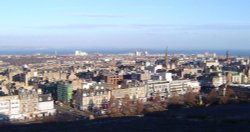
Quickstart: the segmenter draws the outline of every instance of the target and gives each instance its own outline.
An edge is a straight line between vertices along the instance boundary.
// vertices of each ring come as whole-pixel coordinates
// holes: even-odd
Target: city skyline
[[[0,15],[1,19],[0,26],[0,48],[12,47],[54,48],[74,48],[99,49],[129,49],[134,48],[161,49],[167,46],[173,49],[229,49],[249,49],[250,38],[248,36],[250,32],[250,20],[247,13],[249,12],[248,6],[250,2],[246,0],[235,1],[233,0],[224,0],[218,1],[214,0],[208,1],[199,1],[191,0],[187,1],[159,0],[156,1],[146,0],[142,2],[129,0],[125,1],[117,1],[113,0],[103,1],[99,0],[89,1],[71,0],[73,1],[59,0],[50,1],[46,0],[38,2],[38,1],[27,0],[21,1],[14,0],[12,1],[0,1]]]

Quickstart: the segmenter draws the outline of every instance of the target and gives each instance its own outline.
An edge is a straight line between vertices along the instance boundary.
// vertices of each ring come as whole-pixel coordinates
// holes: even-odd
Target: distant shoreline
[[[55,52],[59,55],[75,54],[74,53],[75,50],[79,50],[84,51],[91,54],[95,53],[108,54],[124,54],[133,53],[137,50],[135,49],[113,49],[115,50],[109,49],[84,49],[78,48],[80,49],[29,49],[31,50],[25,49],[19,49],[21,50],[15,49],[12,50],[8,49],[9,50],[0,49],[0,55],[26,55],[41,54],[45,54],[54,55],[55,53]],[[187,55],[196,54],[203,54],[206,52],[210,53],[210,54],[214,53],[218,55],[224,55],[226,54],[226,50],[204,50],[206,49],[198,50],[179,50],[175,49],[173,50],[169,49],[169,54],[189,54]],[[250,55],[250,49],[248,50],[229,50],[230,55],[235,56],[239,56],[246,57]],[[138,50],[142,52],[146,51],[150,54],[164,54],[164,49],[160,50],[161,49],[150,49],[146,50],[142,49],[143,50]]]

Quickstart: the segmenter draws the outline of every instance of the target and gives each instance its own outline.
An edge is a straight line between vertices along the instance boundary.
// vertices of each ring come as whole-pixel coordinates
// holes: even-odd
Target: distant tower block
[[[54,54],[57,55],[57,50],[56,51],[55,49]]]
[[[168,69],[168,46],[165,51],[165,68],[167,72]]]

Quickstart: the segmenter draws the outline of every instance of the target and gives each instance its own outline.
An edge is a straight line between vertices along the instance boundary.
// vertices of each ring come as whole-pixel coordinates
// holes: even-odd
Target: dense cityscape
[[[1,63],[1,77],[0,116],[1,122],[25,123],[53,121],[60,121],[102,118],[113,117],[136,116],[143,116],[143,114],[158,111],[163,111],[176,107],[208,107],[212,105],[248,102],[250,94],[250,62],[249,57],[241,57],[231,56],[229,51],[225,52],[225,56],[218,56],[214,53],[194,54],[190,55],[180,54],[169,54],[167,48],[164,54],[151,54],[146,51],[137,51],[133,54],[90,54],[80,51],[75,51],[75,55],[44,55],[40,54],[30,55],[4,55],[0,57]]]

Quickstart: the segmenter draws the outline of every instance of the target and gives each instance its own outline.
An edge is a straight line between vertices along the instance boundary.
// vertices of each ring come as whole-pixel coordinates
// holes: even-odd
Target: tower
[[[226,62],[229,63],[229,51],[227,49],[226,54]]]
[[[168,46],[165,51],[165,68],[167,72],[168,69]]]
[[[248,62],[248,67],[250,70],[250,55],[249,53]]]
[[[248,74],[247,72],[248,76],[247,74],[248,78],[248,79],[250,83],[250,56],[249,54],[248,63],[248,67],[247,65],[248,69]]]
[[[112,61],[112,68],[115,68],[116,66],[115,56],[114,58],[113,56]]]

